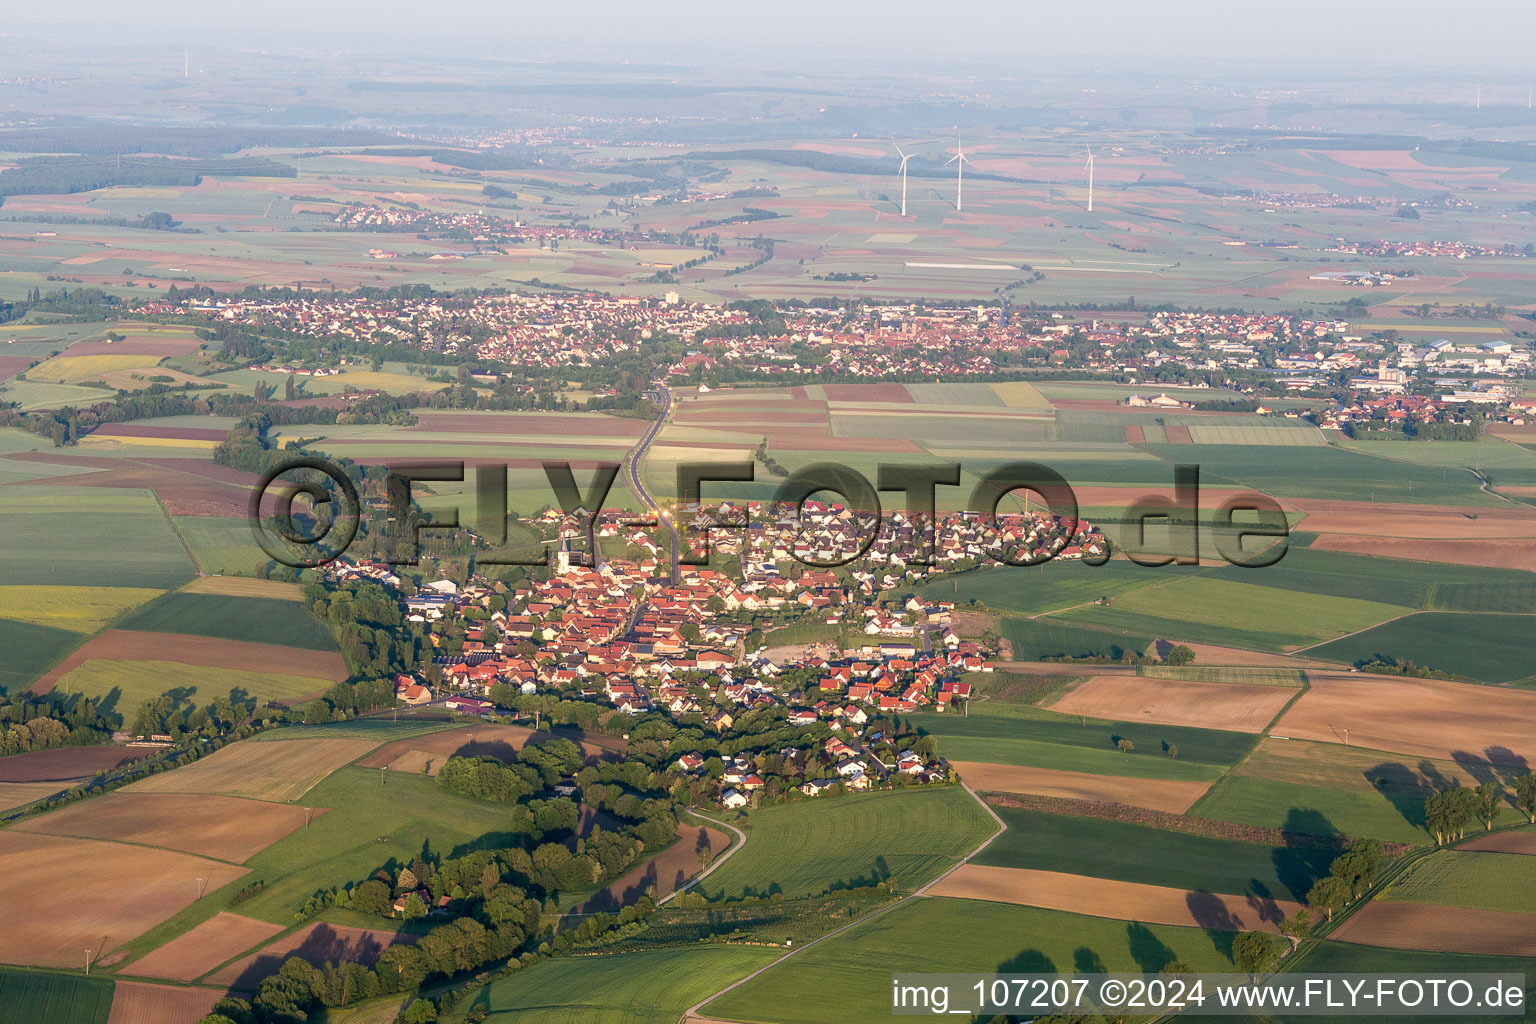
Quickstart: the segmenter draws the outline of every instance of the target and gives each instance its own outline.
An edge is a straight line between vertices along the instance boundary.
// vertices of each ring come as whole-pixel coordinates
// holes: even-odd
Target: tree
[[[1290,941],[1293,952],[1310,933],[1311,925],[1309,912],[1303,907],[1284,919],[1279,926],[1280,933]]]
[[[405,920],[412,920],[424,918],[427,912],[425,904],[416,893],[412,893],[405,897],[402,915]]]
[[[1349,903],[1351,895],[1344,881],[1332,875],[1318,879],[1313,885],[1306,896],[1306,901],[1309,906],[1323,912],[1330,922],[1334,912],[1342,909]]]
[[[1523,812],[1527,814],[1530,823],[1536,823],[1536,774],[1528,774],[1514,780],[1514,786],[1516,803]]]
[[[1260,974],[1267,973],[1277,965],[1279,958],[1279,950],[1273,939],[1268,933],[1256,931],[1247,931],[1239,934],[1234,938],[1232,946],[1232,958],[1235,965],[1241,971],[1255,977]]]
[[[423,999],[415,999],[399,1018],[405,1024],[430,1024],[438,1019],[438,1012],[436,1006],[430,1001]]]
[[[1167,753],[1170,758],[1177,759],[1179,755],[1179,751],[1177,745],[1170,742],[1167,746]]]
[[[1134,744],[1131,740],[1122,737],[1118,740],[1116,745],[1118,750],[1125,753],[1134,752],[1135,748]]]
[[[1197,657],[1193,649],[1181,644],[1173,647],[1168,653],[1164,660],[1166,665],[1175,666],[1183,666],[1193,664]]]
[[[1503,790],[1496,782],[1489,780],[1480,784],[1474,792],[1474,804],[1477,816],[1485,823],[1485,830],[1491,830],[1493,820],[1497,816],[1500,805],[1503,801]]]

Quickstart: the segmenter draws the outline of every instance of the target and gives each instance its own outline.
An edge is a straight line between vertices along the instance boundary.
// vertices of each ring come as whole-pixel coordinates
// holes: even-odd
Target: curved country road
[[[731,831],[736,840],[722,857],[714,861],[710,865],[680,888],[659,901],[658,906],[665,904],[681,893],[690,889],[724,864],[744,846],[748,839],[747,834],[730,824],[705,815],[695,810],[689,810],[690,815]]]
[[[967,793],[978,802],[999,827],[979,845],[954,865],[915,891],[864,916],[789,952],[759,969],[706,997],[684,1012],[678,1024],[720,1024],[720,1020],[699,1013],[704,1006],[800,953],[889,911],[911,900],[925,896],[930,889],[991,845],[1007,828],[1006,823],[968,785],[961,783]]]

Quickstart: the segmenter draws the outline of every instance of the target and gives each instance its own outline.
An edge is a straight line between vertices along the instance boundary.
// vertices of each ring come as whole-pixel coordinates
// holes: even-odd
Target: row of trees
[[[56,747],[91,745],[110,741],[113,725],[109,717],[101,713],[97,703],[84,696],[50,694],[39,696],[17,694],[6,698],[0,705],[0,756]]]
[[[1502,787],[1496,781],[1488,780],[1475,787],[1456,786],[1430,796],[1425,799],[1425,826],[1439,846],[1453,839],[1464,839],[1467,826],[1475,819],[1483,822],[1485,829],[1490,830],[1506,795]],[[1536,823],[1536,774],[1528,774],[1514,779],[1513,786],[1516,804],[1532,823]]]

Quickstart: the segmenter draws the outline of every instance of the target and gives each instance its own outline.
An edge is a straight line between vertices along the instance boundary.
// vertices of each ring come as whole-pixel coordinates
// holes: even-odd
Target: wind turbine
[[[963,166],[969,162],[963,153],[960,139],[957,135],[957,154],[944,163],[946,167],[950,163],[957,163],[957,192],[956,209],[959,213],[963,208]]]
[[[1093,212],[1094,159],[1090,147],[1087,151],[1086,169],[1088,176],[1088,189],[1087,212]]]
[[[907,167],[910,156],[904,153],[893,139],[893,145],[900,156],[899,173],[901,177],[902,188],[901,209],[901,216],[905,217],[907,213],[906,195],[907,191]]]

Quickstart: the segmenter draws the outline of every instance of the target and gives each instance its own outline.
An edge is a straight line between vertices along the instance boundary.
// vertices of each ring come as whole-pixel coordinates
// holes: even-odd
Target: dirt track
[[[931,895],[1001,902],[1143,923],[1198,927],[1215,931],[1237,931],[1257,929],[1278,933],[1278,922],[1299,908],[1299,904],[1263,898],[1222,895],[1049,871],[964,864],[930,890]]]

